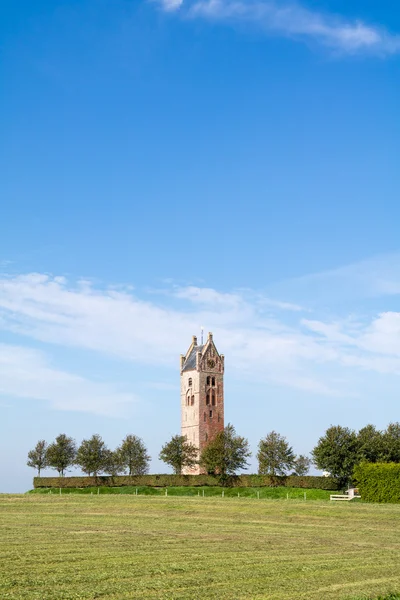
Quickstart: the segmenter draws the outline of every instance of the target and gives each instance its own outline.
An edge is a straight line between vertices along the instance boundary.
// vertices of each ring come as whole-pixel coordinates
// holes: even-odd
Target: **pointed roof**
[[[202,352],[204,345],[201,345],[197,346],[193,346],[192,350],[191,350],[186,359],[183,367],[182,372],[196,369],[196,357],[199,352]]]

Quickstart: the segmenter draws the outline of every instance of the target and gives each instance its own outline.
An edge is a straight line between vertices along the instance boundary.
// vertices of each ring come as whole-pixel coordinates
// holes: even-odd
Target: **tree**
[[[311,461],[307,456],[303,455],[299,455],[295,460],[293,466],[295,475],[300,476],[306,476],[308,473],[311,465]]]
[[[387,428],[383,433],[382,438],[382,444],[383,448],[382,455],[382,462],[391,462],[400,463],[400,425],[399,421],[394,423],[390,423]]]
[[[74,440],[64,434],[60,434],[56,439],[54,443],[50,444],[47,450],[46,457],[47,455],[48,466],[49,466],[57,470],[60,476],[64,476],[68,468],[74,464],[76,453],[76,444]]]
[[[172,437],[170,441],[163,446],[159,455],[160,460],[171,466],[173,469],[175,474],[180,474],[185,466],[186,467],[191,468],[198,464],[198,450],[195,446],[188,442],[185,436],[176,435]]]
[[[145,445],[141,438],[134,435],[127,435],[123,441],[120,450],[124,469],[128,470],[130,476],[135,475],[143,475],[149,472],[149,462],[151,458],[148,453]]]
[[[319,440],[312,452],[313,460],[318,469],[330,472],[333,477],[337,478],[342,486],[346,485],[352,476],[353,470],[359,459],[359,446],[356,433],[352,430],[346,427],[336,426],[331,426]]]
[[[375,426],[370,424],[359,430],[357,437],[359,447],[358,450],[359,461],[365,461],[375,463],[383,459],[384,455],[384,440],[382,432],[377,430]]]
[[[104,471],[114,477],[120,474],[125,472],[125,466],[123,457],[120,448],[118,448],[114,451],[108,450],[107,449],[104,461]]]
[[[91,475],[97,477],[97,475],[105,470],[109,451],[104,442],[99,434],[94,434],[89,440],[83,440],[76,454],[75,463],[77,465],[81,468],[83,472],[90,476]]]
[[[202,451],[200,461],[201,466],[210,474],[217,474],[223,483],[228,477],[236,475],[238,470],[247,468],[248,464],[248,459],[251,455],[249,447],[249,443],[247,439],[237,435],[233,424],[229,424],[215,436]]]
[[[45,440],[39,440],[36,445],[34,449],[28,452],[28,458],[27,465],[38,470],[38,475],[40,478],[41,470],[46,468],[48,465],[47,448],[47,444]]]
[[[285,475],[287,470],[293,467],[295,463],[295,455],[292,448],[287,441],[285,437],[274,431],[271,431],[264,439],[260,440],[258,447],[259,448],[257,456],[259,464],[259,474],[268,475]]]

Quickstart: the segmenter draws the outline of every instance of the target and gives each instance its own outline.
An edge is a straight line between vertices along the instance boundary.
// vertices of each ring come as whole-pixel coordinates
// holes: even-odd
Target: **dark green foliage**
[[[211,487],[220,485],[218,477],[207,475],[161,475],[148,475],[132,477],[126,476],[109,477],[105,476],[100,476],[96,479],[92,477],[66,477],[62,478],[54,477],[34,477],[34,488],[85,488],[95,486],[120,487],[125,486],[168,487]],[[338,487],[337,482],[331,478],[327,477],[306,476],[302,477],[294,476],[281,477],[277,476],[247,475],[243,474],[237,477],[230,478],[228,482],[231,487],[290,487],[304,489],[316,489],[337,491]]]
[[[74,440],[64,434],[60,434],[53,443],[49,445],[46,454],[48,465],[58,471],[59,475],[63,477],[68,469],[70,467],[74,464],[76,456],[76,444]]]
[[[149,462],[151,458],[148,453],[145,445],[141,438],[131,434],[125,437],[120,448],[120,453],[124,467],[123,471],[127,470],[130,475],[145,475],[149,469]]]
[[[348,428],[339,426],[331,426],[319,440],[317,446],[313,449],[312,454],[313,460],[318,469],[327,471],[340,482],[341,486],[346,486],[351,478],[355,466],[359,459],[358,453],[359,447],[356,433],[352,430]]]
[[[38,470],[38,476],[40,477],[41,470],[46,468],[48,465],[47,448],[47,444],[45,440],[39,440],[36,445],[34,449],[28,452],[27,466],[34,468]]]
[[[390,423],[387,428],[384,432],[382,437],[383,439],[383,451],[382,462],[393,462],[400,463],[400,422]]]
[[[400,503],[400,464],[392,463],[368,463],[364,462],[356,466],[354,472],[354,478],[360,493],[363,500],[370,502],[381,502]]]
[[[383,460],[384,452],[384,440],[382,432],[376,429],[374,425],[370,424],[359,430],[357,436],[358,446],[358,460],[361,461],[376,462]]]
[[[172,437],[170,441],[163,446],[159,455],[160,460],[161,460],[173,468],[175,474],[179,475],[184,467],[194,467],[198,462],[198,449],[193,445],[188,442],[185,436],[176,435]]]
[[[303,455],[300,455],[295,459],[293,467],[294,469],[294,474],[298,476],[306,476],[308,473],[311,465],[311,461],[308,457]]]
[[[90,476],[91,475],[97,476],[101,472],[107,471],[107,460],[109,460],[109,451],[104,442],[99,434],[94,434],[89,440],[83,440],[77,452],[75,460],[75,464],[81,468],[83,472]]]
[[[218,475],[220,481],[225,482],[231,477],[235,476],[238,470],[247,468],[248,464],[248,459],[251,455],[249,447],[249,443],[247,439],[237,435],[233,425],[229,424],[219,433],[215,437],[204,449],[201,455],[200,464],[209,474]]]
[[[288,443],[285,437],[274,431],[270,431],[264,439],[260,440],[258,447],[259,448],[257,456],[259,467],[259,473],[266,475],[285,475],[287,471],[293,467],[295,462],[295,455],[292,448]]]
[[[113,477],[117,476],[120,474],[125,472],[126,466],[123,458],[121,453],[121,449],[117,448],[115,451],[107,450],[105,457],[104,463],[104,467],[103,471],[109,474]]]

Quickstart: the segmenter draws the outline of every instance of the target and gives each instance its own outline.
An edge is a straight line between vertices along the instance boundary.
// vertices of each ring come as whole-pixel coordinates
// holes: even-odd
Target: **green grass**
[[[376,598],[400,589],[400,505],[378,505],[295,500],[290,501],[249,498],[194,497],[71,494],[35,494],[0,496],[0,600],[109,600],[122,599],[171,600],[255,600],[259,599],[282,600],[339,600]]]
[[[338,492],[323,490],[282,487],[270,488],[266,487],[258,488],[233,488],[211,487],[174,487],[164,488],[126,486],[122,487],[98,487],[76,489],[76,488],[62,489],[62,494],[121,494],[135,495],[137,490],[138,495],[144,495],[165,496],[167,490],[168,496],[199,496],[203,497],[203,491],[205,497],[221,497],[223,492],[225,498],[232,497],[237,498],[239,496],[243,498],[257,498],[259,494],[260,499],[280,499],[325,500],[329,500],[330,494]],[[51,490],[38,488],[29,492],[31,494],[49,494]],[[52,489],[52,494],[59,494],[59,489]]]

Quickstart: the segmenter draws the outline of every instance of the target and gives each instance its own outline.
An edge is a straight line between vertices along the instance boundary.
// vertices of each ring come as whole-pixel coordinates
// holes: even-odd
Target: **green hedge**
[[[96,486],[101,487],[145,486],[152,487],[176,487],[189,486],[194,487],[219,486],[220,482],[217,477],[206,475],[146,475],[142,476],[120,476],[112,477],[108,476],[88,477],[34,477],[34,488],[83,488]],[[232,487],[287,487],[311,489],[338,490],[338,484],[333,478],[307,476],[302,477],[294,476],[281,477],[275,476],[246,475],[232,477],[227,484]]]
[[[396,463],[362,463],[355,467],[354,474],[354,478],[359,490],[362,499],[369,502],[381,502],[400,503],[400,464]]]

